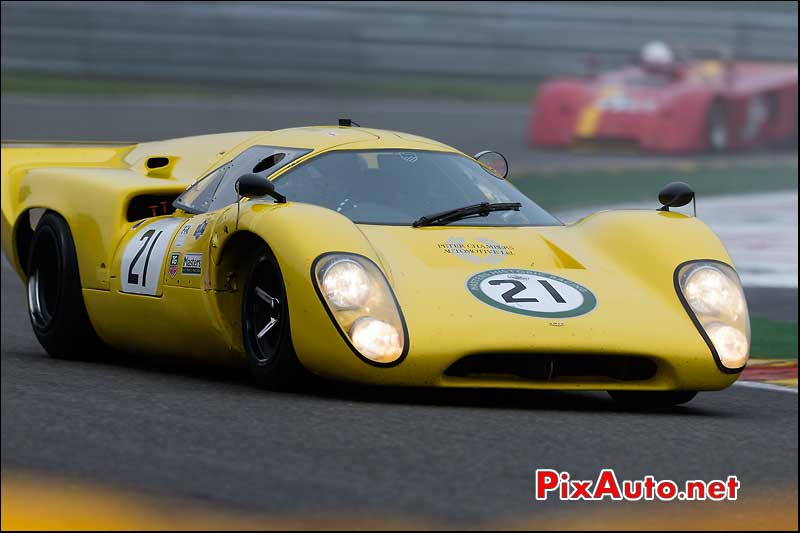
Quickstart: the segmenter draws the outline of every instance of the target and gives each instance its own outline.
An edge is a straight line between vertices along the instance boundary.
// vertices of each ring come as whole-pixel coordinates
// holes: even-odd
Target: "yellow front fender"
[[[266,242],[277,257],[285,279],[294,344],[300,361],[313,372],[339,379],[384,384],[454,386],[488,386],[554,388],[722,389],[737,377],[719,371],[708,348],[679,301],[672,281],[675,267],[690,259],[712,259],[730,263],[730,258],[717,237],[701,221],[680,214],[651,211],[605,212],[589,217],[573,225],[532,228],[485,228],[452,226],[421,228],[357,225],[338,213],[310,205],[243,203],[237,232],[247,232]],[[332,323],[313,287],[311,268],[316,257],[332,250],[364,255],[380,266],[392,286],[408,326],[410,350],[404,362],[392,368],[377,368],[357,359]],[[577,380],[572,383],[529,383],[487,379],[478,382],[446,376],[447,369],[465,355],[486,353],[517,353],[538,354],[567,353],[646,356],[657,362],[659,373],[648,382],[621,384]],[[505,313],[479,302],[465,288],[466,279],[478,272],[497,267],[543,271],[579,282],[597,294],[597,309],[585,315],[556,321]],[[221,268],[213,277],[220,295],[230,289],[231,269],[235,262],[225,261],[226,245],[236,233],[236,206],[224,211],[213,231],[220,244],[210,252],[214,264]],[[471,240],[489,239],[512,251],[498,263],[476,263],[442,251],[442,244],[455,238]],[[227,304],[220,303],[220,315],[234,338],[240,337],[239,301],[234,298]]]

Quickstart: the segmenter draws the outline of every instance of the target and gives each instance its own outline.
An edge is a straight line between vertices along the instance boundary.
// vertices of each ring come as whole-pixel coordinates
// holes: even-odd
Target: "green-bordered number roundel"
[[[597,300],[591,291],[579,284],[564,278],[543,272],[518,269],[494,269],[477,273],[467,280],[467,289],[477,298],[487,304],[502,310],[529,316],[547,318],[562,318],[578,316],[592,311],[597,306]]]

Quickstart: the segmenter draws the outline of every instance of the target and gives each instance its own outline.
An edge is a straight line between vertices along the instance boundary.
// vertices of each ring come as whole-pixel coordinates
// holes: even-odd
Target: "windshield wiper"
[[[412,227],[419,227],[433,225],[442,225],[469,217],[476,216],[487,217],[489,213],[497,211],[518,211],[521,207],[521,203],[491,203],[486,202],[444,211],[437,213],[420,217],[412,223]]]

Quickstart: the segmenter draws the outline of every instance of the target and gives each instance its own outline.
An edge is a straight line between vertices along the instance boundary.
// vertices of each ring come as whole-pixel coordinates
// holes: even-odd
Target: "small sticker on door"
[[[182,247],[184,244],[186,239],[190,233],[192,225],[187,223],[181,229],[175,241],[174,246],[177,247]]]
[[[203,254],[195,253],[186,253],[183,257],[183,261],[181,271],[181,275],[200,275],[202,270],[202,260]]]
[[[171,255],[169,267],[168,271],[170,278],[174,278],[177,273],[179,263],[180,253],[172,253]]]

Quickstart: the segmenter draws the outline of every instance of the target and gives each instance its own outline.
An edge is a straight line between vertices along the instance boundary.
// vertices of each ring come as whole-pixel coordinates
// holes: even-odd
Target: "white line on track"
[[[779,392],[785,392],[794,394],[798,394],[798,389],[794,388],[777,385],[766,383],[750,381],[737,381],[733,385]]]

